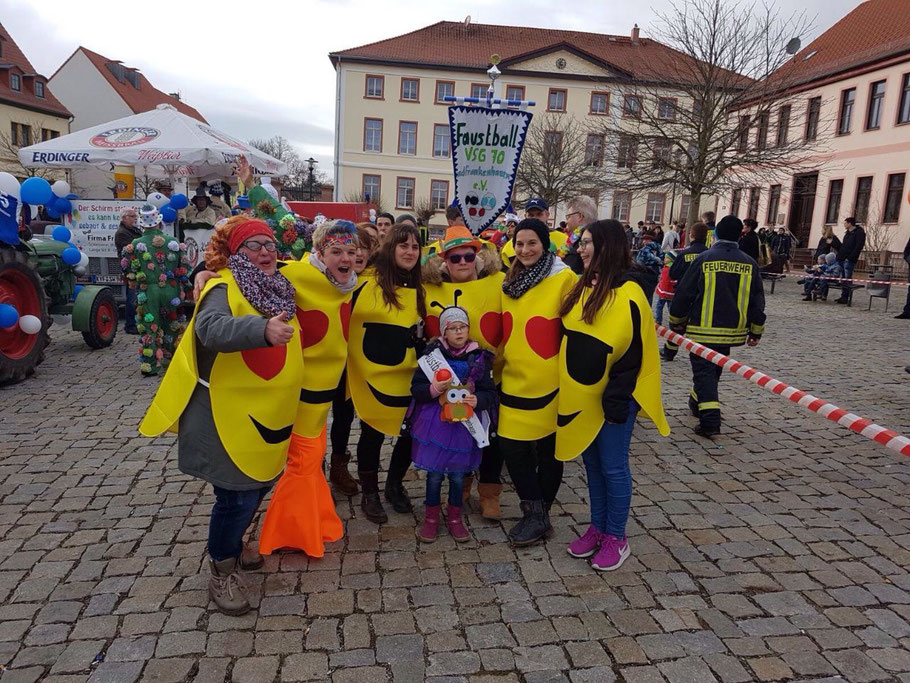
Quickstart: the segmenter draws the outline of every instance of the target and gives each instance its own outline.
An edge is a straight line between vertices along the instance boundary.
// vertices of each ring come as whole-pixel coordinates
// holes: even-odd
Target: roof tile
[[[62,117],[68,117],[72,115],[63,104],[53,96],[47,83],[47,79],[42,76],[40,80],[45,84],[45,98],[37,97],[23,82],[21,91],[12,90],[8,85],[0,83],[0,100],[39,110]],[[36,71],[4,26],[0,23],[0,44],[2,44],[2,59],[3,65],[11,65],[7,68],[18,68],[23,74],[36,75]]]

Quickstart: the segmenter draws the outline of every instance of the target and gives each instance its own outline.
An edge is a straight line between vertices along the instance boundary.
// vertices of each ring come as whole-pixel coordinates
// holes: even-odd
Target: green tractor
[[[72,329],[82,332],[86,344],[93,348],[103,348],[112,345],[117,330],[118,310],[113,291],[109,287],[86,285],[76,294],[76,269],[64,262],[61,255],[69,244],[52,239],[49,235],[35,235],[29,240],[12,247],[0,242],[0,302],[15,306],[20,316],[31,315],[42,321],[41,330],[36,334],[26,334],[17,325],[0,329],[0,386],[21,381],[30,376],[44,359],[44,352],[50,341],[48,331],[54,314],[72,314]]]

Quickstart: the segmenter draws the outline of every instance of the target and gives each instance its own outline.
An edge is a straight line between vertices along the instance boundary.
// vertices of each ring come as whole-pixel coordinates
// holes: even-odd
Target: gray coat
[[[241,472],[233,462],[223,446],[213,419],[209,388],[198,383],[179,420],[178,439],[178,466],[181,472],[204,480],[220,488],[241,491],[270,487],[276,481],[264,482],[256,481]],[[207,382],[218,353],[227,353],[268,346],[265,336],[267,318],[257,315],[233,316],[228,303],[226,285],[217,285],[203,299],[196,314],[194,325],[196,337],[196,356],[199,378]]]

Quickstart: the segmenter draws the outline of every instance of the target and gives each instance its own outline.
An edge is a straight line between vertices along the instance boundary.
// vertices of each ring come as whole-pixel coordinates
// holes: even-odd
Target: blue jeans
[[[844,273],[843,277],[848,279],[852,278],[855,266],[855,262],[845,261],[838,261],[839,265],[843,268]]]
[[[240,491],[224,489],[213,485],[216,500],[211,513],[208,546],[209,553],[214,561],[240,557],[243,545],[243,537],[252,520],[255,513],[271,486],[269,485],[259,489]]]
[[[625,529],[629,514],[632,492],[632,480],[629,462],[629,448],[638,408],[633,401],[627,421],[621,424],[605,423],[593,442],[584,452],[582,457],[586,468],[591,512],[591,524],[600,532],[622,538],[625,534]]]
[[[441,488],[444,477],[448,477],[449,482],[448,495],[448,505],[452,507],[462,507],[464,473],[456,472],[445,474],[433,471],[428,471],[426,483],[426,497],[425,504],[428,506],[437,506],[441,504]]]
[[[663,324],[663,313],[665,308],[669,309],[673,299],[665,299],[659,296],[658,297],[654,316],[656,324]]]
[[[136,321],[137,289],[126,287],[124,324],[125,330],[129,330],[136,331]]]

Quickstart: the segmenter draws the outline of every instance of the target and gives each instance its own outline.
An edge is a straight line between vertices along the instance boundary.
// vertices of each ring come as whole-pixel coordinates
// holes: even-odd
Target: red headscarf
[[[229,250],[232,255],[236,253],[243,242],[255,236],[262,235],[274,240],[274,234],[270,227],[263,221],[255,219],[251,219],[236,226],[232,229],[228,238],[228,246]]]

